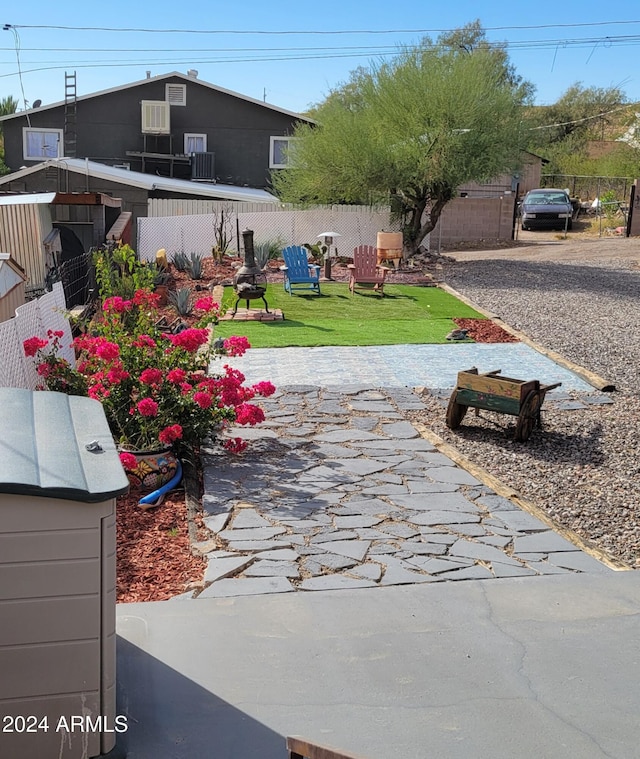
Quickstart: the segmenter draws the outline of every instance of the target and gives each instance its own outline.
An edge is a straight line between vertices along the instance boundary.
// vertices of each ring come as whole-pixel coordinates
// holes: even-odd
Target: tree
[[[0,100],[0,116],[8,115],[16,112],[18,107],[18,101],[11,96],[6,96]],[[6,174],[9,170],[4,163],[4,145],[2,131],[2,126],[0,123],[0,175]]]
[[[550,162],[547,168],[549,173],[589,173],[587,152],[588,142],[616,139],[620,134],[620,121],[629,123],[634,111],[628,104],[628,99],[624,92],[616,87],[603,88],[583,87],[581,83],[575,83],[551,106],[540,106],[530,109],[527,115],[528,127],[527,145],[534,152],[542,154]]]
[[[484,36],[473,24],[459,31],[475,43],[469,47],[459,46],[457,39],[441,38],[434,44],[426,37],[418,47],[402,49],[392,61],[356,70],[349,81],[331,93],[312,113],[319,124],[297,126],[295,150],[291,155],[291,168],[272,174],[275,191],[284,202],[389,204],[405,219],[405,244],[410,252],[415,252],[427,234],[434,229],[443,209],[464,182],[487,181],[504,172],[519,168],[521,141],[521,108],[530,95],[530,85],[523,85],[510,68],[503,51],[482,43]]]

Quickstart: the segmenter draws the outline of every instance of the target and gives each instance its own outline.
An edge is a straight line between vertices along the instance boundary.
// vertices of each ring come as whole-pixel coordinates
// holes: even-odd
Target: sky
[[[298,113],[323,100],[332,89],[347,81],[352,70],[393,57],[401,46],[417,44],[425,35],[435,40],[440,34],[479,19],[490,42],[507,43],[508,55],[518,74],[535,85],[535,104],[551,105],[576,81],[587,87],[620,87],[631,102],[640,102],[640,69],[637,56],[640,44],[640,9],[630,2],[613,7],[599,0],[583,0],[580,4],[550,3],[543,7],[538,3],[514,3],[461,0],[455,3],[422,3],[415,0],[323,0],[319,2],[280,0],[274,3],[252,0],[193,0],[185,6],[164,0],[149,2],[114,0],[107,4],[66,0],[61,4],[32,0],[20,8],[6,2],[0,22],[0,99],[12,95],[19,103],[19,111],[41,99],[43,105],[65,100],[65,73],[75,73],[78,97],[141,80],[150,72],[153,76],[196,69],[200,80]]]

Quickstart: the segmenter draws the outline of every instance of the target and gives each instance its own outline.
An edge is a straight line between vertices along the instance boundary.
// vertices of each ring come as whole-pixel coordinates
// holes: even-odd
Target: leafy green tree
[[[620,124],[628,121],[632,114],[632,108],[627,108],[628,100],[623,91],[616,87],[603,88],[583,87],[581,83],[574,83],[553,105],[531,108],[527,114],[528,126],[528,146],[534,152],[540,154],[550,161],[547,169],[549,173],[586,173],[584,169],[574,172],[572,168],[588,162],[587,153],[588,142],[616,139],[619,135]]]
[[[0,116],[8,115],[16,112],[18,107],[18,101],[11,96],[6,96],[0,100]],[[0,123],[0,175],[6,174],[9,170],[4,163],[4,145],[2,131],[2,126]]]
[[[319,124],[298,126],[291,168],[273,174],[274,189],[284,202],[389,204],[405,219],[405,243],[410,252],[416,251],[425,236],[435,227],[446,203],[456,196],[463,183],[488,181],[503,172],[517,169],[520,161],[522,105],[527,102],[532,88],[515,76],[502,50],[484,43],[484,35],[476,24],[457,31],[469,45],[460,45],[456,36],[440,37],[435,44],[426,37],[418,47],[402,49],[393,61],[355,70],[349,82],[334,90],[312,113]]]

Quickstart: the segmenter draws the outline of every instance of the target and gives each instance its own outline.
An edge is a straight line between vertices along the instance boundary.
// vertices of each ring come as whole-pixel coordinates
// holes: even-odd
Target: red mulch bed
[[[191,555],[185,495],[183,491],[174,491],[166,496],[161,505],[145,511],[138,506],[139,495],[127,495],[117,498],[117,603],[166,600],[188,590],[190,585],[201,583],[205,567],[205,559]]]
[[[504,343],[519,342],[518,338],[512,335],[490,319],[455,318],[453,321],[459,328],[468,330],[468,336],[478,343]]]

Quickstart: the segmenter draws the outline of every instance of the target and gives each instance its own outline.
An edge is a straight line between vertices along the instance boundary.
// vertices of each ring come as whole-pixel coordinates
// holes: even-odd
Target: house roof
[[[271,110],[314,124],[314,120],[301,114],[261,101],[221,87],[179,72],[172,72],[167,74],[159,75],[116,87],[76,97],[78,102],[151,83],[177,77],[187,82],[194,82],[209,89],[235,97]],[[64,106],[66,101],[60,101],[24,111],[20,111],[0,117],[1,122],[43,111]]]
[[[4,176],[0,178],[0,186],[50,167],[55,167],[124,185],[154,191],[162,191],[195,196],[203,198],[264,203],[280,202],[275,196],[263,190],[223,184],[210,184],[148,174],[114,167],[85,159],[58,158],[49,160]],[[12,202],[28,202],[23,199],[31,196],[23,195]]]

